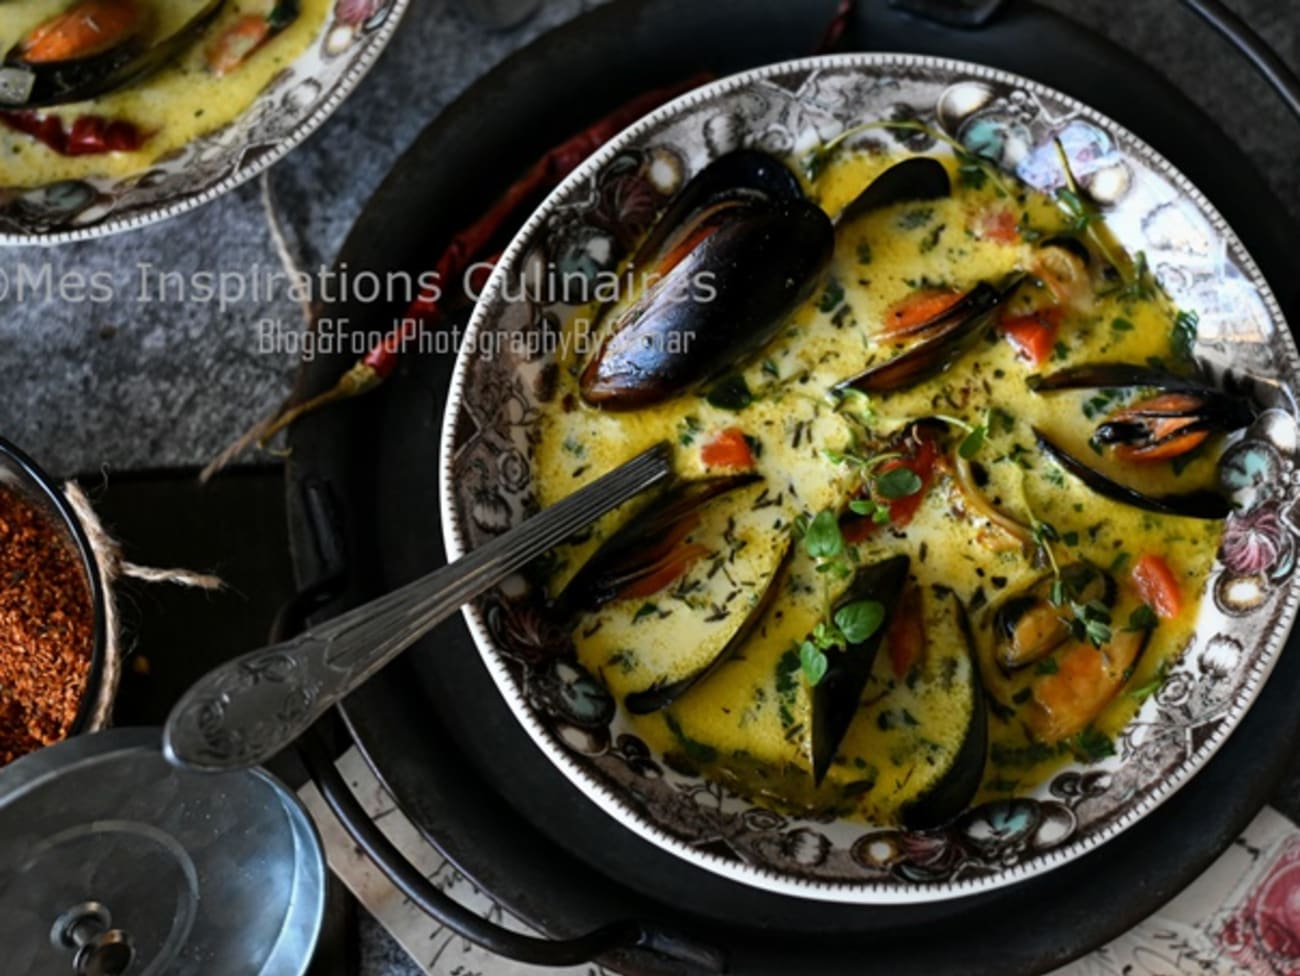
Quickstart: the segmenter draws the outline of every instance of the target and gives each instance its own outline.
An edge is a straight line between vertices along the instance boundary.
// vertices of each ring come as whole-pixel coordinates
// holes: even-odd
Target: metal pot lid
[[[75,738],[23,758],[0,771],[0,939],[6,972],[53,976],[298,976],[306,970],[316,943],[324,908],[326,870],[319,839],[304,809],[285,787],[261,769],[215,776],[174,769],[161,755],[158,729],[123,729]]]

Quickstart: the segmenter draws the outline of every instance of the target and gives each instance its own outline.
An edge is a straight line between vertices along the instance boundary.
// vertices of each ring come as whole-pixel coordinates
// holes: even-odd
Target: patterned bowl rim
[[[412,0],[393,0],[380,27],[370,35],[352,67],[344,74],[330,96],[273,148],[260,155],[248,166],[241,167],[199,193],[187,194],[177,201],[159,204],[127,216],[115,217],[81,228],[44,234],[0,233],[0,247],[17,246],[49,246],[96,239],[149,226],[201,207],[253,179],[282,159],[318,130],[352,93],[374,65],[395,32]],[[257,103],[260,93],[244,112],[229,124],[234,124]]]
[[[690,864],[739,883],[773,893],[813,900],[868,905],[933,903],[983,893],[1035,877],[1090,853],[1160,807],[1215,755],[1257,699],[1289,636],[1300,600],[1299,573],[1287,583],[1280,609],[1224,719],[1209,737],[1154,790],[1098,832],[1045,851],[994,874],[892,889],[874,884],[809,880],[747,862],[729,861],[669,833],[641,813],[619,792],[600,780],[548,733],[517,687],[478,604],[467,604],[462,612],[484,663],[515,716],[549,760],[593,803],[633,833]],[[1257,290],[1273,323],[1287,323],[1275,296],[1247,249],[1217,209],[1179,169],[1131,130],[1079,100],[1024,76],[969,61],[900,52],[873,52],[810,57],[771,64],[723,78],[681,96],[623,130],[569,176],[538,207],[507,247],[477,302],[458,354],[443,415],[440,450],[440,509],[448,560],[461,558],[468,548],[453,489],[452,467],[471,360],[480,346],[477,337],[495,315],[502,288],[525,254],[526,247],[563,200],[644,135],[670,121],[684,111],[736,93],[773,77],[817,70],[933,69],[954,76],[1016,86],[1060,102],[1093,122],[1106,127],[1140,154],[1145,164],[1167,179],[1180,194],[1193,202],[1230,247],[1251,285]],[[1278,372],[1300,389],[1300,362],[1289,333],[1281,336]]]

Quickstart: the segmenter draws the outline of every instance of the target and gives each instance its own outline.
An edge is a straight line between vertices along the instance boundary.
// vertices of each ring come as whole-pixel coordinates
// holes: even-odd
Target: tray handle
[[[1245,20],[1218,0],[1182,0],[1183,4],[1198,16],[1239,51],[1274,90],[1296,117],[1300,120],[1300,77]],[[1009,0],[888,0],[891,7],[944,26],[962,29],[978,29],[988,24]]]
[[[1199,16],[1243,55],[1276,92],[1294,115],[1300,120],[1300,78],[1248,23],[1218,0],[1183,0],[1183,4]]]
[[[332,762],[319,722],[298,744],[299,753],[322,796],[351,838],[405,896],[431,917],[468,940],[496,954],[530,964],[555,967],[581,965],[612,952],[637,949],[658,954],[677,964],[676,971],[713,974],[726,972],[726,958],[720,950],[659,926],[633,920],[613,923],[572,939],[552,940],[520,934],[486,920],[440,891],[404,857],[369,817]]]
[[[349,836],[383,874],[407,897],[425,913],[464,938],[492,952],[520,962],[546,966],[577,966],[609,953],[632,950],[648,951],[672,962],[674,972],[694,974],[726,973],[728,961],[721,950],[660,926],[635,920],[613,923],[572,939],[552,940],[524,935],[494,924],[449,898],[418,871],[373,822],[335,767],[325,725],[337,712],[327,715],[296,743],[296,750],[312,781]],[[316,579],[308,584],[279,611],[272,627],[272,641],[281,641],[304,630],[310,617],[337,598],[346,577],[346,547],[340,533],[328,483],[314,482],[304,487],[308,531],[317,548],[319,567]]]

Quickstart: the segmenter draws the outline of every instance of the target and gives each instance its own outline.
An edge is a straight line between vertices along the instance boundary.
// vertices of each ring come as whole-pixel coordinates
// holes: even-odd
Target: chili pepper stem
[[[362,395],[378,387],[383,382],[377,371],[364,362],[357,362],[341,376],[335,385],[321,394],[298,403],[286,403],[274,413],[258,422],[224,450],[200,473],[199,481],[205,483],[243,452],[254,446],[265,448],[274,437],[304,416],[327,406]]]
[[[304,416],[328,405],[369,392],[380,385],[381,379],[376,370],[364,362],[357,362],[346,372],[332,388],[317,396],[286,408],[268,424],[258,439],[259,446],[265,447],[272,438]]]

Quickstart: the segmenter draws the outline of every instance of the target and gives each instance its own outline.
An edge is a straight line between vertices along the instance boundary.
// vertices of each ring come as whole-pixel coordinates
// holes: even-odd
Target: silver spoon
[[[665,479],[671,472],[669,445],[661,443],[460,559],[377,600],[367,603],[281,644],[255,651],[221,665],[194,684],[171,711],[164,732],[164,753],[172,763],[193,769],[216,772],[258,765],[288,746],[321,716],[459,608],[606,513]]]

